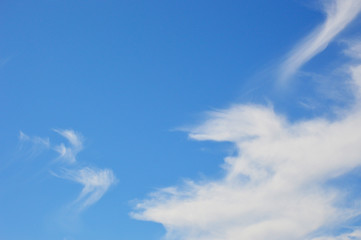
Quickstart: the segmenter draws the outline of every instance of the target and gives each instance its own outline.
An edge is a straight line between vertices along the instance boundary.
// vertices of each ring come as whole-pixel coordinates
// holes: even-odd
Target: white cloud
[[[356,59],[361,59],[361,41],[359,40],[352,40],[350,41],[346,41],[349,47],[345,50],[345,54]]]
[[[360,203],[361,199],[353,199],[353,203],[349,203],[347,192],[333,185],[327,185],[328,181],[344,175],[361,165],[361,65],[348,66],[348,72],[351,79],[356,101],[353,106],[339,114],[336,119],[318,118],[291,123],[287,118],[276,113],[272,107],[250,104],[236,105],[228,109],[210,112],[205,122],[197,127],[190,129],[189,136],[196,140],[207,140],[232,143],[236,146],[237,155],[226,157],[224,167],[225,176],[220,179],[204,182],[187,181],[184,185],[166,188],[152,194],[149,198],[138,203],[135,210],[131,215],[136,219],[156,222],[163,224],[167,231],[166,239],[198,240],[341,240],[361,238],[360,230],[334,235],[327,235],[327,231],[321,233],[321,229],[340,226],[361,213]],[[347,1],[333,1],[334,5],[328,5],[328,19],[322,29],[323,37],[314,36],[301,48],[308,53],[300,57],[297,64],[293,63],[289,66],[293,71],[319,51],[329,39],[342,29],[359,10],[361,1]],[[357,49],[354,44],[350,49]],[[353,53],[358,56],[361,52]]]
[[[66,147],[64,143],[62,143],[54,147],[54,150],[58,152],[61,155],[58,157],[69,163],[75,163],[77,154],[83,149],[83,145],[82,141],[83,137],[78,133],[72,130],[61,130],[55,129],[54,131],[56,132],[65,138],[69,141],[70,145],[69,147]]]
[[[322,25],[317,28],[298,45],[289,55],[281,67],[280,79],[284,81],[296,72],[296,71],[317,54],[325,49],[328,45],[359,13],[361,9],[361,0],[330,0],[325,2],[325,10],[327,17],[326,21]]]
[[[54,146],[50,144],[49,138],[31,137],[20,131],[19,138],[22,141],[27,141],[33,144],[33,149],[37,149],[37,152],[44,150],[44,147],[39,150],[39,146],[44,146],[48,149],[51,149],[55,151],[59,154],[58,158],[63,160],[58,166],[50,171],[56,177],[67,179],[82,184],[83,188],[78,197],[73,203],[73,206],[75,206],[76,210],[83,210],[96,202],[106,193],[110,186],[116,183],[116,178],[112,170],[108,169],[102,169],[91,167],[79,167],[79,164],[76,158],[78,153],[83,149],[83,138],[81,134],[70,129],[64,130],[55,129],[54,131],[64,137],[68,141],[68,145],[62,142]]]
[[[83,188],[77,199],[75,200],[74,204],[78,210],[82,210],[97,202],[106,192],[110,186],[116,183],[116,178],[112,170],[108,169],[102,169],[87,167],[79,168],[75,167],[69,168],[65,168],[60,174],[52,173],[58,177],[68,179],[75,182],[82,184]],[[67,139],[71,146],[67,147],[62,143],[54,147],[55,151],[59,153],[61,159],[64,159],[68,163],[73,165],[78,163],[76,157],[79,152],[83,149],[83,138],[81,134],[74,131],[70,129],[66,130],[60,130],[53,130],[62,136]]]
[[[86,167],[80,169],[74,170],[67,170],[69,169],[64,170],[62,174],[57,176],[68,179],[75,182],[79,183],[83,185],[83,189],[74,203],[79,210],[82,210],[91,205],[95,203],[104,195],[111,185],[115,184],[117,180],[112,170],[108,169],[101,169]]]
[[[78,133],[70,129],[66,130],[62,130],[56,129],[54,131],[58,133],[67,139],[72,145],[73,146],[78,149],[82,149],[83,143],[82,144],[82,139],[83,137]]]

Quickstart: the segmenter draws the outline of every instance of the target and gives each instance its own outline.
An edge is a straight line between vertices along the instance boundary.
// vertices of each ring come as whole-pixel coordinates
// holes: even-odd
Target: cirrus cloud
[[[111,169],[101,169],[99,168],[86,166],[84,163],[80,164],[77,159],[77,155],[83,148],[83,136],[72,129],[54,129],[54,131],[66,139],[68,143],[61,142],[60,144],[52,145],[49,138],[31,137],[20,131],[19,139],[22,141],[28,141],[32,143],[34,149],[38,149],[39,153],[39,146],[41,146],[41,152],[45,149],[49,150],[50,149],[56,151],[59,155],[57,159],[62,161],[57,161],[60,165],[51,169],[52,176],[53,175],[60,178],[67,179],[80,184],[83,186],[82,190],[77,198],[73,202],[71,205],[77,211],[81,211],[94,204],[107,192],[109,188],[117,182],[115,175]]]

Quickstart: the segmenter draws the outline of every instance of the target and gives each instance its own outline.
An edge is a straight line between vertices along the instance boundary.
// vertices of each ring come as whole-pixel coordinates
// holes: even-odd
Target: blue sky
[[[0,6],[0,182],[0,239],[118,240],[147,239],[212,240],[341,240],[361,238],[359,192],[361,156],[361,118],[360,101],[361,71],[360,0],[301,1],[297,0],[191,1],[75,1],[42,0],[37,2],[23,1],[1,1]]]

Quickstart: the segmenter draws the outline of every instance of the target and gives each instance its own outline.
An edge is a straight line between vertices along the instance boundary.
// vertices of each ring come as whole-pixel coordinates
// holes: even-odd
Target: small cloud
[[[348,46],[344,52],[344,54],[355,59],[361,59],[361,40],[357,39],[359,40],[354,40],[344,41]]]
[[[310,110],[315,110],[317,108],[317,104],[314,102],[308,99],[305,99],[298,101],[298,104],[304,108]]]
[[[75,132],[75,131],[70,129],[64,130],[54,129],[54,131],[61,135],[69,141],[74,148],[81,150],[83,146],[83,142],[82,144],[83,139],[82,135],[79,133]]]
[[[117,182],[117,180],[112,170],[108,169],[102,169],[86,167],[81,169],[76,170],[72,170],[64,169],[61,175],[56,175],[56,176],[73,181],[79,183],[83,185],[83,189],[74,203],[80,210],[82,210],[97,202],[105,193],[109,188],[109,187]]]
[[[21,131],[19,131],[19,140],[22,141],[29,141],[35,144],[40,144],[45,146],[48,147],[50,146],[50,142],[48,138],[42,138],[37,136],[33,137],[30,137]]]
[[[78,153],[78,151],[73,151],[75,150],[71,147],[64,147],[66,146],[62,143],[54,147],[54,150],[59,153],[59,159],[65,160],[67,162],[71,164],[75,163],[76,161],[76,156]]]
[[[64,130],[54,129],[54,131],[62,136],[67,139],[71,146],[67,147],[62,143],[54,147],[54,150],[58,152],[60,154],[59,158],[60,158],[71,164],[75,163],[77,154],[83,149],[83,137],[78,133],[72,130]]]
[[[23,141],[27,141],[30,140],[29,136],[28,136],[21,131],[19,133],[19,140]]]
[[[23,142],[29,142],[33,144],[33,148],[39,150],[40,148],[44,149],[45,148],[49,148],[50,146],[50,142],[49,138],[42,138],[37,136],[31,137],[25,134],[24,132],[20,131],[19,132],[19,140]]]

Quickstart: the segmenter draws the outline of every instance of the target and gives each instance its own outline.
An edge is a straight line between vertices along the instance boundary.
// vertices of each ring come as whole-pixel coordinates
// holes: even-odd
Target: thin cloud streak
[[[49,138],[44,138],[36,136],[29,136],[23,132],[21,131],[19,131],[19,141],[21,142],[20,149],[23,149],[24,145],[22,144],[26,143],[30,143],[31,146],[28,153],[27,152],[28,157],[33,158],[37,156],[43,152],[44,151],[49,149],[51,144]]]
[[[325,11],[327,18],[325,22],[321,26],[317,28],[298,45],[290,54],[281,66],[280,73],[280,80],[283,82],[296,73],[298,69],[302,67],[307,62],[316,55],[325,49],[332,40],[358,15],[361,10],[361,1],[357,0],[331,0],[325,2]]]
[[[49,148],[50,146],[50,142],[48,138],[35,137],[31,137],[27,135],[21,131],[19,133],[19,140],[22,141],[27,141],[31,142],[35,145],[41,145],[46,148]]]

